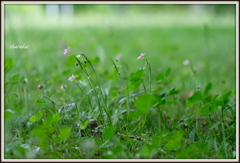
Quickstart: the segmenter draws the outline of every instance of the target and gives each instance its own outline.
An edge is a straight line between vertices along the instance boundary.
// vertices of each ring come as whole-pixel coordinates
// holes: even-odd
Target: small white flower
[[[186,66],[190,64],[190,61],[188,59],[184,61],[183,64]]]

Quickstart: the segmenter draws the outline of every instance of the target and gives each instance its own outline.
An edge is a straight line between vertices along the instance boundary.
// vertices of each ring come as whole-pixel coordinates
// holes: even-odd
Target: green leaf
[[[38,116],[36,115],[34,115],[30,117],[30,122],[34,122],[38,121]]]
[[[44,121],[44,127],[48,127],[52,125],[54,121],[53,120],[52,116],[49,116],[45,118]]]
[[[175,78],[173,77],[168,79],[168,83],[172,83]]]
[[[216,95],[212,98],[212,102],[216,102],[215,101],[219,95],[218,94]]]
[[[208,96],[203,99],[204,103],[210,103],[211,102],[213,97],[212,96]]]
[[[115,154],[119,154],[120,152],[124,151],[124,148],[120,145],[116,146],[113,150],[114,155]]]
[[[135,73],[131,73],[130,78],[130,82],[134,83],[138,83],[139,81],[139,79],[140,81],[144,73],[145,72],[141,70],[137,70]]]
[[[142,81],[142,77],[144,73],[144,71],[142,70],[138,70],[134,73],[131,73],[130,78],[130,83],[128,87],[128,91],[132,91],[136,89],[140,85]]]
[[[208,83],[206,87],[204,89],[204,93],[202,94],[207,95],[209,91],[212,87],[212,84],[210,83]]]
[[[62,140],[63,140],[69,137],[71,130],[69,127],[64,127],[61,129],[60,130],[59,138]]]
[[[35,122],[39,120],[43,117],[43,112],[42,111],[38,111],[37,115],[34,115],[30,117],[30,122]]]
[[[5,59],[4,63],[5,61],[4,68],[4,72],[6,73],[10,71],[10,70],[13,66],[13,60],[10,58],[6,59]]]
[[[80,124],[80,129],[84,130],[84,128],[85,130],[88,125],[89,120],[86,120],[81,126]]]
[[[12,79],[11,84],[18,84],[20,79],[20,76],[21,75],[17,74],[13,76]]]
[[[193,159],[194,157],[192,154],[192,152],[190,148],[186,148],[184,149],[183,149],[177,153],[176,158],[179,159],[183,159],[188,158],[189,159]]]
[[[222,110],[224,110],[231,109],[231,108],[235,106],[236,105],[232,105],[228,104],[224,106],[223,105]]]
[[[161,105],[162,105],[166,104],[166,100],[164,98],[161,103]]]
[[[171,71],[171,68],[168,68],[165,73],[166,78],[170,73]]]
[[[57,113],[52,116],[54,122],[56,122],[60,117],[60,113]]]
[[[169,143],[165,146],[166,149],[171,150],[176,149],[181,147],[182,143],[182,139],[184,135],[185,134],[181,131],[178,131],[173,139],[171,139]]]
[[[156,76],[157,83],[160,83],[164,81],[165,79],[165,74],[161,73]]]
[[[153,136],[152,141],[152,147],[154,148],[158,148],[161,142],[161,140],[160,140],[158,135],[154,135],[156,136]]]
[[[136,111],[134,112],[130,112],[129,117],[130,118],[134,119],[137,118],[141,117],[145,114],[142,112]]]
[[[181,91],[178,90],[174,90],[176,89],[174,88],[169,92],[168,96],[177,94]]]
[[[23,82],[25,78],[23,75],[19,80],[21,82]]]
[[[39,120],[40,119],[43,117],[43,112],[42,111],[38,111],[37,115]]]
[[[222,104],[226,103],[229,99],[229,98],[232,94],[232,91],[230,91],[221,96],[219,100],[222,100]]]
[[[223,105],[222,104],[222,100],[218,100],[218,101],[213,102],[210,109],[210,112],[214,112],[218,107],[219,106]]]
[[[204,115],[210,114],[210,110],[211,104],[206,104],[202,109],[201,107],[200,112],[201,116]]]
[[[48,141],[43,140],[39,142],[39,146],[40,146],[42,150],[47,150],[49,147],[50,146]]]
[[[111,126],[107,127],[104,131],[103,134],[106,139],[111,139],[113,136],[115,132],[114,128]]]
[[[35,102],[40,103],[45,103],[47,102],[43,99],[39,99]]]
[[[200,91],[198,91],[194,93],[193,96],[189,97],[187,100],[187,105],[190,106],[199,101],[202,99],[202,95]]]
[[[154,151],[155,150],[146,145],[144,145],[140,148],[139,152],[140,156],[145,159],[151,159]]]
[[[159,95],[156,94],[152,96],[156,99],[154,100],[160,103],[162,102],[163,97],[162,97]]]
[[[166,95],[165,91],[164,93],[159,94],[160,97],[164,98]]]
[[[232,91],[230,91],[221,96],[221,99],[225,100],[226,99],[232,94]]]
[[[146,113],[150,108],[153,104],[155,100],[154,99],[151,95],[147,94],[145,94],[141,96],[135,101],[135,105],[139,112],[140,111],[142,113]]]
[[[12,77],[12,81],[19,81],[20,77],[20,76],[21,75],[17,74]]]
[[[40,139],[45,139],[47,136],[45,130],[46,132],[46,128],[42,125],[39,125],[35,127],[33,132],[35,137],[42,138]]]

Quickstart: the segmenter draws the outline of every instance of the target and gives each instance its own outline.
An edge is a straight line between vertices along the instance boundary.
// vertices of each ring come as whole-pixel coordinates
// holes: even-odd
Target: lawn
[[[68,24],[56,25],[43,24],[33,20],[27,19],[27,25],[15,26],[12,19],[5,24],[4,43],[4,159],[57,159],[166,159],[236,159],[236,30],[234,25],[222,25],[218,19],[210,19],[214,22],[204,21],[194,25],[160,25],[154,22],[154,18],[146,16],[145,23],[137,25],[139,19],[137,15],[133,26],[127,18],[126,25],[112,25],[111,22],[99,25],[99,23],[89,25],[86,21],[76,18]],[[24,45],[28,48],[10,48],[13,45]],[[62,54],[69,46],[71,53]],[[145,58],[137,59],[143,52]],[[67,80],[74,74],[74,80]],[[173,23],[177,20],[175,15]],[[218,27],[214,20],[220,24]],[[187,59],[189,63],[183,64]]]

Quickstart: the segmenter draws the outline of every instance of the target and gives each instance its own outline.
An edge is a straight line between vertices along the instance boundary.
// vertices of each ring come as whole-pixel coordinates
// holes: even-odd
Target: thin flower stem
[[[25,86],[23,86],[23,90],[24,94],[25,104],[28,111],[29,107],[28,109],[28,103],[26,90]]]
[[[75,107],[78,115],[78,120],[80,121],[81,118],[79,109],[78,108],[76,104],[75,103]],[[79,126],[79,132],[78,130],[79,134],[79,139],[81,136],[81,130]]]
[[[43,97],[47,99],[52,102],[52,103],[58,107],[61,107],[55,103],[52,99],[44,95]]]
[[[90,76],[85,68],[76,56],[73,55],[73,56],[77,61],[81,68],[83,70],[87,77],[88,81],[89,84],[92,90],[94,90],[94,92],[96,96],[98,103],[97,101],[99,108],[102,119],[104,122],[103,118],[104,119],[102,116],[103,116],[103,113],[100,100],[98,96],[98,94],[96,90],[97,89],[93,87],[93,81],[92,81]]]
[[[96,95],[96,96],[98,103],[99,108],[101,116],[103,115],[103,111],[102,111],[100,99],[99,100],[98,94],[96,90],[97,89],[93,87],[89,78],[88,77],[88,81],[90,86]]]
[[[94,91],[96,95],[98,103],[101,116],[103,116],[103,112],[102,109],[100,100],[98,96],[98,94],[96,90],[97,89],[93,87],[94,83],[91,78],[84,66],[82,64],[77,57],[73,55],[74,57],[77,61],[81,68],[87,76],[88,81],[90,86]],[[98,77],[91,63],[83,53],[82,56],[84,56],[84,57],[90,65],[96,76],[98,84],[99,84]],[[111,119],[106,109],[103,107],[104,112],[106,113],[109,119],[110,123],[111,124],[112,124]],[[107,107],[106,102],[104,99],[104,97],[102,92],[101,90],[101,94],[104,101],[105,106]],[[103,117],[101,118],[105,119]],[[100,88],[100,85],[99,86]]]
[[[44,89],[42,89],[42,98],[44,95]]]
[[[145,93],[147,93],[146,87],[142,78],[142,82],[144,89]]]
[[[92,110],[93,110],[93,108],[91,102],[91,101],[88,94],[87,95],[88,102]],[[81,87],[76,83],[77,87],[80,89],[83,94],[85,94],[85,93]]]
[[[195,77],[196,73],[194,70],[192,65],[190,63],[190,68],[192,72],[192,73]]]
[[[110,116],[108,112],[107,99],[106,97],[106,100],[103,94],[103,92],[101,89],[101,95],[104,101],[105,108],[104,106],[103,108],[104,110],[107,115],[111,125],[112,125],[111,117]],[[96,72],[90,61],[88,59],[84,54],[82,54],[83,56],[87,61],[90,65],[96,77],[97,81],[97,83],[99,86],[101,88],[97,73]]]
[[[130,98],[129,95],[128,87],[128,83],[126,84],[127,88],[127,123],[128,123],[130,111],[129,98]],[[114,63],[114,67],[116,70],[120,79],[122,86],[124,87],[123,81],[120,73],[118,69],[118,68],[113,60],[112,61],[113,65]],[[126,78],[126,74],[123,67],[121,66],[125,76]]]
[[[90,61],[88,59],[84,54],[82,54],[87,61],[90,65],[96,77],[98,86],[100,87],[100,84],[97,73],[96,72]],[[102,91],[101,92],[102,97],[104,100],[104,97]]]
[[[130,109],[130,96],[129,92],[128,83],[126,79],[127,93],[127,112],[128,110],[127,119],[127,123],[129,119]],[[126,73],[123,67],[122,68],[125,78],[127,78]]]
[[[63,94],[64,97],[64,104],[66,104],[66,93],[64,89],[63,92],[64,96]]]
[[[149,90],[150,94],[152,94],[151,91],[152,80],[151,79],[151,67],[147,59],[146,60],[147,65],[149,72],[149,85],[150,83]]]
[[[114,66],[115,70],[116,70],[118,75],[121,82],[122,87],[124,87],[123,81],[121,75],[120,76],[120,71],[119,71],[117,66],[113,60],[111,60]]]

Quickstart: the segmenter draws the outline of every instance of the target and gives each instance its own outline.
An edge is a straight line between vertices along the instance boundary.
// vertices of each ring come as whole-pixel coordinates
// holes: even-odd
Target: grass
[[[4,83],[4,159],[19,159],[28,158],[39,159],[43,158],[56,159],[83,159],[87,158],[96,159],[132,159],[136,158],[155,159],[236,159],[236,115],[235,44],[235,29],[230,27],[217,27],[206,24],[201,26],[193,26],[161,27],[153,26],[120,28],[111,26],[105,27],[75,27],[50,29],[44,28],[14,28],[10,26],[5,30]],[[12,44],[19,45],[28,45],[27,49],[15,49],[9,48]],[[72,53],[63,54],[63,50],[70,46]],[[145,60],[136,60],[141,53],[145,53]],[[67,80],[73,73],[77,78],[73,81]],[[190,64],[186,66],[182,64],[186,59],[190,59]],[[117,62],[115,58],[119,54],[123,55]],[[75,55],[82,54],[79,60]],[[63,84],[66,89],[60,89]],[[27,82],[23,82],[26,77]]]

